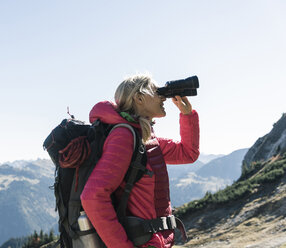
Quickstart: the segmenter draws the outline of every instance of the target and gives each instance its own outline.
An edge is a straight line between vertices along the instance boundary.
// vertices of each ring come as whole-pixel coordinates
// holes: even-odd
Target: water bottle
[[[93,227],[85,212],[86,211],[82,211],[81,210],[80,215],[78,219],[78,223],[80,231],[87,231],[93,228]]]
[[[96,232],[94,232],[89,234],[80,236],[76,239],[73,239],[73,247],[80,248],[104,248],[106,247]],[[92,229],[93,227],[86,214],[84,211],[81,211],[78,220],[78,224],[81,232],[82,231],[87,231]]]

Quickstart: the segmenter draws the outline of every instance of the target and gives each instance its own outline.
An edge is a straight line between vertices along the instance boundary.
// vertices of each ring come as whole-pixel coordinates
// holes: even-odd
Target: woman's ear
[[[137,106],[139,106],[143,105],[144,101],[144,98],[142,94],[140,93],[136,93],[134,96],[134,101]]]

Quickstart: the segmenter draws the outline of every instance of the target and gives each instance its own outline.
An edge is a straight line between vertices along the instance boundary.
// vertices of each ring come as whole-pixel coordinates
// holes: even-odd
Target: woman
[[[166,164],[175,164],[192,163],[199,157],[199,127],[198,114],[192,107],[187,98],[177,96],[172,99],[180,112],[180,129],[181,141],[177,142],[163,138],[157,138],[154,134],[152,128],[152,118],[163,118],[166,114],[163,103],[166,99],[156,94],[157,87],[152,79],[145,75],[135,75],[123,81],[116,90],[115,97],[116,104],[107,101],[96,104],[90,112],[90,123],[94,122],[98,118],[103,122],[112,124],[127,123],[140,130],[147,153],[147,163],[146,168],[154,173],[152,177],[145,175],[134,185],[129,198],[127,210],[129,215],[136,216],[148,220],[172,215],[169,192],[169,182]],[[133,248],[134,246],[128,238],[124,229],[118,220],[110,198],[113,191],[118,198],[124,186],[124,178],[130,163],[133,151],[133,135],[130,130],[124,127],[118,127],[111,132],[104,144],[102,156],[88,180],[81,196],[82,205],[95,228],[107,247],[114,248]],[[174,242],[174,230],[165,230],[155,233],[152,237],[143,247],[170,248]]]

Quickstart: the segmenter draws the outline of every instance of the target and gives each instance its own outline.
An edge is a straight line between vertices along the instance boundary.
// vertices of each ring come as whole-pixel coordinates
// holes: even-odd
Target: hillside
[[[242,163],[242,173],[238,180],[231,185],[215,193],[207,192],[203,198],[185,204],[176,210],[177,215],[182,218],[188,231],[190,241],[183,247],[193,247],[222,248],[226,247],[237,248],[246,248],[286,247],[286,114],[283,114],[281,118],[274,124],[272,130],[263,137],[258,139],[248,151],[245,156]],[[180,242],[179,236],[176,242]]]
[[[188,234],[191,239],[184,247],[217,247],[222,248],[226,247],[237,248],[247,247],[249,248],[282,247],[286,242],[286,152],[285,154],[274,157],[270,161],[253,163],[237,182],[223,190],[221,190],[214,194],[207,193],[204,198],[189,203],[178,209],[177,214],[184,220]]]

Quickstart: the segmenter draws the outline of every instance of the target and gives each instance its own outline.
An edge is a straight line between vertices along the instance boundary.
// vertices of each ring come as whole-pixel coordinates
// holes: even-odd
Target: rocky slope
[[[283,113],[281,118],[275,123],[274,124],[272,129],[269,133],[262,137],[258,139],[255,143],[249,150],[245,156],[243,162],[243,169],[245,168],[249,168],[252,162],[255,161],[261,161],[261,160],[265,161],[278,154],[283,154],[286,150],[286,113]]]
[[[225,204],[211,204],[202,210],[191,213],[183,218],[185,224],[188,231],[188,235],[191,239],[182,247],[189,247],[224,248],[228,247],[235,248],[256,248],[281,247],[286,246],[286,175],[284,174],[282,178],[255,188],[250,194],[234,201],[231,201]],[[283,163],[286,169],[286,156]]]

